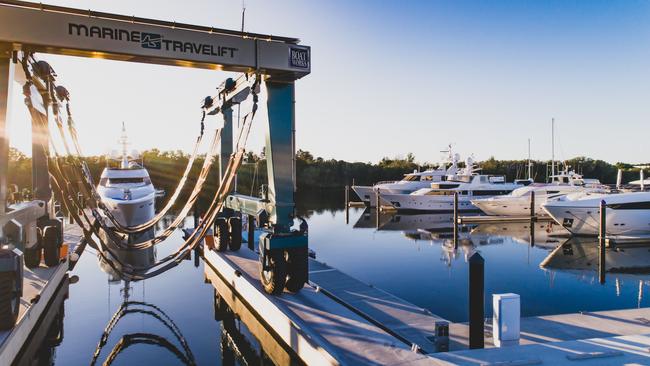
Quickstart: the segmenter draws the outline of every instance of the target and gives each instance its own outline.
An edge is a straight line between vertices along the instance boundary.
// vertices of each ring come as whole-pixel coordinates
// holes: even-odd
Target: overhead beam
[[[214,69],[241,72],[259,72],[277,79],[295,80],[310,73],[310,47],[297,44],[298,39],[239,32],[143,18],[10,0],[0,0],[0,41],[8,42],[23,50],[49,53],[137,62]]]

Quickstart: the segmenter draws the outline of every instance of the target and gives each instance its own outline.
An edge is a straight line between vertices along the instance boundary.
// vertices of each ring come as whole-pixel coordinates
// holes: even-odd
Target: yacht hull
[[[388,194],[409,194],[422,187],[416,186],[408,186],[396,188],[381,187],[365,186],[351,186],[352,189],[363,202],[372,207],[376,207],[376,191],[379,190],[381,196]]]
[[[607,235],[614,236],[637,236],[650,235],[650,193],[642,192],[622,195],[600,195],[590,199],[550,201],[543,205],[544,210],[557,222],[575,235],[586,235],[593,236],[598,235],[600,223],[600,212],[599,205],[601,199],[606,199],[608,206],[606,216],[607,228],[606,226]]]
[[[454,209],[454,195],[442,195],[430,196],[422,195],[400,194],[387,194],[380,196],[382,200],[387,202],[398,210],[420,211],[441,212],[452,212]],[[462,211],[474,211],[479,209],[473,204],[472,204],[469,197],[459,196],[458,208]]]
[[[155,193],[142,198],[133,200],[119,200],[103,197],[103,201],[109,208],[117,220],[121,225],[130,227],[143,224],[152,219],[155,215]]]
[[[486,214],[493,216],[526,216],[530,215],[530,198],[526,197],[509,198],[501,197],[495,197],[488,199],[483,199],[471,200],[472,204]],[[546,216],[547,214],[542,208],[542,204],[546,201],[541,199],[535,201],[535,211],[536,215],[541,215]]]

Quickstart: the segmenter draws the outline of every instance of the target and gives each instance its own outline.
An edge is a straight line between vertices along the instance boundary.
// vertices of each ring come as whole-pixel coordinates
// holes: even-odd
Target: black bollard
[[[247,240],[248,246],[249,249],[254,251],[254,243],[255,223],[255,219],[253,215],[248,215],[248,236]]]
[[[477,252],[469,258],[469,349],[476,349],[484,348],[484,261],[483,257]]]
[[[349,224],[349,190],[350,188],[347,184],[345,187],[345,219],[346,225]]]
[[[604,284],[605,282],[606,262],[605,257],[606,253],[605,249],[606,243],[606,202],[603,200],[601,200],[600,205],[600,216],[599,239],[599,280],[600,284]]]
[[[379,229],[380,225],[380,210],[381,206],[380,201],[380,194],[379,189],[376,189],[376,195],[375,193],[376,199],[376,228]]]
[[[459,200],[458,191],[454,192],[453,207],[453,237],[454,249],[457,249],[458,245],[459,227],[458,229],[459,223],[458,224],[459,216],[459,208],[458,206]]]
[[[536,192],[532,191],[530,193],[530,212],[531,222],[534,221],[535,221],[536,214],[535,209],[535,193]]]

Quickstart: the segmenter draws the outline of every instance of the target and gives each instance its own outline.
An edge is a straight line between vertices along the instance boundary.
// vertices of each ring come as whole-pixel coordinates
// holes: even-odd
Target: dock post
[[[376,204],[376,225],[377,229],[379,229],[380,223],[380,193],[378,188],[375,192]]]
[[[535,210],[535,192],[533,191],[531,191],[530,198],[530,212],[531,222],[535,220],[536,215]]]
[[[469,349],[476,349],[484,348],[484,261],[483,257],[477,252],[469,258]]]
[[[255,247],[254,243],[255,223],[255,219],[253,215],[248,215],[248,232],[247,241],[248,247],[249,249],[254,251]]]
[[[454,192],[453,211],[453,233],[454,249],[457,249],[458,245],[459,227],[458,229],[459,221],[458,223],[459,218],[458,211],[459,211],[458,206],[459,197],[458,196],[458,191]]]
[[[599,282],[603,285],[605,282],[606,262],[605,258],[606,252],[605,245],[606,247],[606,209],[607,209],[605,200],[601,200],[600,205],[600,214],[599,237]]]
[[[346,225],[349,224],[349,191],[350,187],[351,186],[347,185],[345,187],[345,219]]]

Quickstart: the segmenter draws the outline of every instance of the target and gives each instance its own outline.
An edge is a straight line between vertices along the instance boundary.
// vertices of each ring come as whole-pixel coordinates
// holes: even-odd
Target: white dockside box
[[[498,347],[518,345],[520,337],[520,295],[512,293],[504,294],[493,294],[493,333],[494,345]]]

